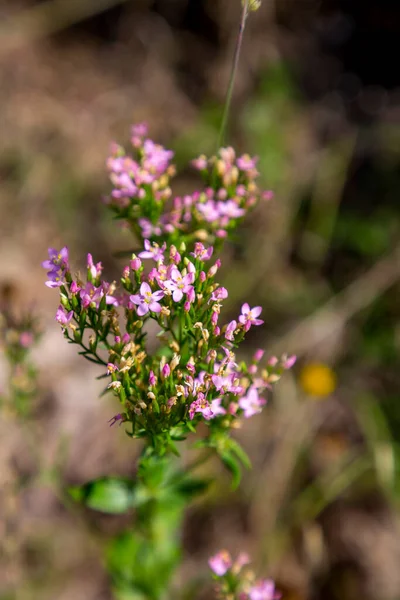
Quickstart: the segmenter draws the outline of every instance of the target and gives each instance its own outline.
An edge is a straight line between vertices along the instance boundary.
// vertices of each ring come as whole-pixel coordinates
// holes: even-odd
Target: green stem
[[[228,88],[225,101],[224,109],[218,141],[218,149],[223,145],[229,114],[232,98],[234,85],[239,59],[243,38],[247,18],[249,11],[249,0],[245,0],[243,3],[243,8],[241,20],[239,27],[239,31],[237,39],[230,77]]]

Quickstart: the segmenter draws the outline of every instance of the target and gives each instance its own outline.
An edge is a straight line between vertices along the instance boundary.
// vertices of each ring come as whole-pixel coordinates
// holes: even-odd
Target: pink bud
[[[169,376],[171,372],[170,368],[168,364],[168,363],[164,365],[161,372],[163,377],[165,378]]]
[[[185,312],[189,312],[190,311],[190,307],[191,305],[189,301],[186,301],[184,304],[184,310]]]
[[[188,273],[195,274],[196,272],[195,266],[189,261],[187,267]]]
[[[195,291],[193,287],[191,287],[188,291],[186,295],[187,299],[187,302],[191,303],[194,302],[195,298]]]
[[[130,268],[135,272],[139,270],[142,264],[141,259],[137,257],[130,261]]]
[[[130,342],[130,335],[127,333],[125,333],[122,337],[122,341],[125,345],[126,344]]]
[[[286,369],[290,369],[295,363],[297,359],[298,358],[294,355],[293,355],[289,357],[284,361],[283,360],[282,366]]]
[[[121,340],[120,336],[115,336],[114,340],[116,344],[118,344],[122,341]]]
[[[149,384],[150,386],[154,386],[156,383],[156,378],[154,372],[151,370],[149,374]]]
[[[75,294],[80,291],[81,288],[78,285],[74,280],[71,284],[70,288],[70,292],[73,294]]]
[[[125,279],[127,279],[129,276],[130,271],[129,266],[125,266],[122,273],[122,277]]]
[[[253,361],[255,362],[259,362],[262,358],[265,352],[263,349],[257,349],[253,357]]]
[[[200,282],[204,282],[206,279],[206,273],[203,271],[201,271],[199,276]]]

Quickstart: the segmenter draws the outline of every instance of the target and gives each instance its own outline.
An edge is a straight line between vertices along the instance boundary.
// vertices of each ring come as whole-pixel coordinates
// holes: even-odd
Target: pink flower
[[[207,248],[205,248],[203,244],[200,242],[196,242],[194,248],[194,252],[191,253],[191,255],[203,261],[209,260],[211,257],[213,253],[213,247],[211,246]]]
[[[236,320],[233,320],[227,325],[225,333],[225,339],[232,341],[234,340],[234,333],[237,327],[237,323]]]
[[[199,392],[196,400],[192,402],[189,408],[189,416],[191,420],[194,418],[195,413],[201,413],[206,420],[210,420],[214,416],[209,403],[205,398],[203,393]]]
[[[219,415],[222,415],[226,414],[226,409],[221,406],[221,398],[217,398],[211,401],[210,408],[213,414],[213,418]]]
[[[219,287],[212,293],[211,298],[213,301],[226,299],[228,297],[228,293],[227,289],[223,287]]]
[[[261,360],[265,352],[263,349],[257,349],[253,357],[253,361],[257,363]]]
[[[226,216],[232,219],[241,217],[245,214],[245,210],[242,208],[240,208],[234,200],[229,200],[225,202],[218,202],[218,209],[221,216]]]
[[[20,345],[24,348],[28,348],[33,344],[34,340],[34,336],[32,332],[28,331],[21,332],[19,340]]]
[[[164,284],[165,288],[172,292],[172,297],[175,302],[179,302],[183,297],[184,294],[188,294],[193,288],[194,277],[194,273],[188,273],[184,276],[182,276],[178,269],[174,265],[170,272],[170,276],[169,280],[165,281]]]
[[[60,305],[57,310],[55,317],[55,320],[59,323],[64,327],[66,327],[71,321],[73,316],[73,312],[72,310],[67,313],[62,305]]]
[[[148,283],[144,282],[141,285],[139,294],[131,295],[130,298],[131,302],[132,302],[138,306],[137,313],[139,316],[143,316],[150,311],[157,313],[161,312],[161,306],[158,301],[164,297],[164,293],[161,291],[157,291],[153,293]]]
[[[149,240],[144,240],[144,244],[145,250],[139,253],[139,258],[152,259],[157,262],[164,259],[164,253],[166,248],[166,244],[165,242],[161,248],[156,242],[152,245]]]
[[[80,292],[80,296],[82,303],[82,307],[85,308],[90,305],[94,306],[98,309],[102,296],[103,298],[104,292],[102,286],[96,287],[90,282],[87,282],[84,288]]]
[[[258,306],[251,309],[248,303],[244,303],[241,309],[242,314],[239,317],[239,322],[245,326],[244,328],[246,332],[250,329],[251,325],[260,325],[264,323],[264,321],[257,318],[262,312],[262,307]]]
[[[247,154],[243,155],[237,159],[236,163],[239,168],[243,171],[250,171],[254,169],[255,169],[257,161],[257,157],[252,158]]]
[[[95,265],[93,261],[92,255],[88,252],[87,259],[87,267],[93,279],[95,279],[99,276],[101,275],[102,269],[102,263],[100,262]]]
[[[191,163],[195,169],[200,170],[205,170],[207,167],[207,159],[205,155],[201,155],[195,159],[191,161]]]
[[[167,169],[169,162],[174,155],[173,151],[167,150],[162,146],[153,142],[151,139],[146,139],[143,145],[144,156],[143,161],[143,168],[153,174],[160,175]]]
[[[226,550],[222,550],[213,556],[209,559],[208,563],[211,569],[217,576],[221,576],[225,575],[232,565],[232,560],[230,554]]]
[[[244,412],[244,417],[248,418],[252,416],[261,412],[262,406],[266,404],[266,400],[259,397],[257,389],[254,387],[250,387],[248,390],[247,395],[239,399],[239,406]]]
[[[69,256],[68,255],[68,247],[64,247],[59,251],[53,248],[48,248],[49,259],[42,262],[43,268],[51,270],[66,270],[69,268],[68,261]]]
[[[44,282],[46,286],[52,288],[59,287],[63,285],[66,272],[69,270],[68,257],[68,247],[64,247],[59,251],[53,248],[48,248],[49,259],[42,262],[42,266],[46,269],[49,269],[47,273],[48,281]]]
[[[258,582],[253,586],[252,586],[248,592],[248,600],[274,600],[280,598],[280,594],[275,591],[275,585],[273,581],[269,579],[265,579]]]

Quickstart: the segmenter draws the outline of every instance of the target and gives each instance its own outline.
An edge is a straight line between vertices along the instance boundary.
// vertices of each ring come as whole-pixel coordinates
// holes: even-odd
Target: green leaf
[[[224,453],[220,455],[220,457],[224,464],[230,472],[232,476],[232,488],[236,490],[240,483],[242,474],[241,471],[240,464],[236,458],[229,453]]]
[[[205,492],[209,487],[212,481],[211,479],[191,478],[187,477],[182,480],[178,482],[175,489],[178,494],[186,498],[191,498],[194,496],[199,495]]]
[[[88,507],[105,513],[116,514],[122,514],[131,508],[136,504],[134,494],[135,482],[121,478],[109,477],[104,477],[81,486],[70,487],[68,491],[73,499],[84,504]]]
[[[241,461],[245,468],[249,469],[253,468],[249,457],[247,454],[240,445],[239,443],[232,439],[230,439],[229,446],[228,446],[231,451],[235,454],[237,458]]]

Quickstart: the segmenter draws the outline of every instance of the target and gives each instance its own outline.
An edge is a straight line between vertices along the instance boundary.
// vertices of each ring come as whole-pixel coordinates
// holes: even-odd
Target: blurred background
[[[184,533],[185,561],[177,580],[178,598],[212,598],[207,579],[207,557],[222,547],[250,552],[260,574],[274,576],[285,600],[400,600],[400,475],[398,469],[400,433],[400,201],[400,82],[399,69],[400,3],[394,0],[263,0],[260,10],[249,17],[236,83],[228,139],[238,152],[258,154],[262,185],[276,193],[273,200],[256,208],[225,253],[221,281],[230,291],[225,317],[234,318],[243,300],[264,306],[265,326],[248,336],[248,357],[260,346],[270,355],[285,352],[299,355],[294,371],[282,379],[263,414],[245,423],[237,435],[254,463],[238,491],[229,492],[229,477],[217,462],[206,468],[218,476],[218,484],[188,512]],[[105,474],[134,475],[138,446],[119,429],[108,429],[107,421],[117,410],[112,397],[99,397],[98,368],[83,361],[64,341],[54,317],[58,294],[45,288],[41,264],[49,246],[69,246],[73,267],[84,269],[88,250],[104,264],[107,280],[115,278],[122,264],[115,253],[131,246],[128,234],[114,225],[101,200],[109,189],[105,167],[110,140],[128,144],[131,123],[147,121],[153,138],[174,149],[179,170],[174,194],[196,183],[186,162],[201,153],[214,153],[240,16],[240,0],[2,0],[0,7],[0,291],[2,308],[15,315],[32,308],[40,319],[41,338],[33,351],[38,391],[28,410],[18,410],[5,400],[0,409],[0,596],[1,600],[108,600],[112,598],[101,550],[130,520],[76,509],[59,490]],[[0,389],[6,399],[9,389],[9,367],[3,356],[0,363]]]

